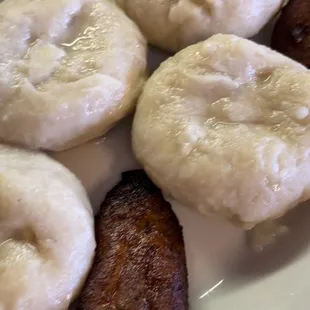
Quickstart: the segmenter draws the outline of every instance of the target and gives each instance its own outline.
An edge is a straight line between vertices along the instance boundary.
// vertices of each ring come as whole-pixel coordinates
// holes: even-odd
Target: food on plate
[[[309,68],[310,68],[310,0],[291,0],[283,10],[281,15],[276,24],[274,30],[272,37],[272,47],[282,53],[298,61]]]
[[[247,236],[248,241],[248,245],[256,252],[261,252],[268,246],[275,244],[278,239],[283,236],[287,235],[289,232],[289,228],[275,220],[273,221],[269,221],[263,222],[257,225],[251,230],[249,232]]]
[[[226,218],[248,229],[261,222],[278,218],[301,202],[310,198],[310,113],[310,73],[304,66],[266,47],[236,36],[218,34],[205,41],[189,47],[164,62],[148,81],[139,100],[133,126],[133,148],[137,158],[153,181],[169,196],[186,205],[198,210],[203,214],[216,214]]]
[[[134,109],[135,101],[144,79],[146,60],[146,46],[145,41],[137,26],[114,4],[107,0],[38,0],[34,1],[22,0],[6,0],[0,4],[0,120],[0,139],[7,142],[20,144],[32,148],[39,148],[56,151],[66,149],[102,135],[118,121]]]
[[[284,0],[228,0],[224,1],[220,0],[211,1],[207,0],[159,0],[155,1],[151,0],[116,0],[116,3],[138,24],[150,43],[169,51],[177,51],[189,45],[206,39],[216,33],[230,33],[245,37],[250,37],[258,33],[263,27],[279,10]]]
[[[149,309],[188,309],[188,293],[187,274],[182,229],[168,202],[164,200],[159,189],[148,179],[141,169],[124,173],[122,180],[107,196],[103,203],[95,221],[95,228],[97,247],[94,263],[83,290],[77,306],[77,310],[122,309],[126,310]]]
[[[0,211],[0,309],[7,310],[40,310],[66,310],[71,302],[79,292],[91,265],[94,253],[95,243],[92,210],[86,194],[82,186],[73,174],[60,164],[45,155],[2,145],[0,145],[0,198],[1,202]]]

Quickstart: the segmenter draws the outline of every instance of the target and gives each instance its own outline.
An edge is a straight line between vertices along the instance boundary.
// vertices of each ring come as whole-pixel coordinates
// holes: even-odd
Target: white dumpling
[[[226,33],[238,35],[244,37],[250,37],[258,33],[263,27],[279,10],[284,0],[180,0],[115,0],[122,9],[138,24],[142,31],[146,36],[150,43],[169,51],[177,51],[191,44],[204,40],[213,35],[219,33]]]
[[[92,210],[85,191],[80,183],[73,174],[60,164],[45,155],[0,145],[0,310],[67,310],[69,305],[79,293],[92,262],[95,246]]]
[[[189,47],[164,62],[148,81],[138,104],[133,127],[133,147],[137,158],[150,176],[166,193],[182,203],[199,210],[203,214],[218,214],[249,228],[260,222],[279,217],[299,203],[310,198],[310,72],[303,66],[266,47],[232,35],[215,35],[206,41]]]
[[[114,4],[107,0],[5,0],[0,5],[0,139],[6,142],[16,143],[32,148],[39,148],[51,150],[63,150],[102,135],[118,121],[134,109],[135,101],[144,80],[146,61],[146,43],[137,26]]]

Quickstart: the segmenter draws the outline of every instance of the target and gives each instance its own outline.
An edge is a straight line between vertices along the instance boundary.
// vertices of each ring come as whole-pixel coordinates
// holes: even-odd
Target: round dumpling
[[[60,164],[42,154],[35,153],[0,145],[0,289],[0,309],[9,310],[39,310],[66,310],[81,288],[92,262],[95,246],[92,210],[86,194],[80,183],[73,174]]]
[[[174,52],[194,43],[204,40],[216,33],[228,33],[238,35],[244,37],[250,37],[258,33],[269,20],[275,15],[282,5],[283,0],[175,0],[116,0],[116,2],[139,26],[151,44],[153,44],[163,49]]]
[[[0,139],[6,142],[15,143],[32,148],[39,148],[51,150],[63,150],[102,135],[118,121],[134,109],[135,101],[144,79],[146,60],[146,47],[145,40],[136,26],[115,4],[107,0],[5,0],[0,6]]]
[[[133,127],[133,146],[136,156],[154,182],[168,195],[182,203],[199,210],[203,214],[217,214],[241,225],[247,229],[263,221],[279,217],[299,203],[310,198],[310,73],[305,67],[268,48],[232,35],[215,35],[206,41],[189,47],[164,62],[147,83],[138,104]]]

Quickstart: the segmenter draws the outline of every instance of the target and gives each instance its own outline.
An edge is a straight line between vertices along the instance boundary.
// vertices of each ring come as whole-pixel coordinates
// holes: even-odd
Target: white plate
[[[306,207],[301,207],[287,216],[287,222],[291,232],[286,236],[281,238],[278,243],[258,255],[247,249],[245,233],[225,222],[212,218],[204,218],[188,208],[173,203],[174,209],[184,229],[184,234],[189,276],[189,289],[191,310],[310,310],[310,209]],[[138,167],[133,157],[130,146],[130,130],[131,120],[127,119],[122,122],[105,137],[68,151],[53,155],[76,174],[83,182],[90,196],[92,202],[96,211],[105,194],[120,178],[121,172]],[[157,63],[164,59],[164,55],[155,51],[151,57],[151,67],[155,68]],[[268,42],[271,26],[254,39],[259,42]]]

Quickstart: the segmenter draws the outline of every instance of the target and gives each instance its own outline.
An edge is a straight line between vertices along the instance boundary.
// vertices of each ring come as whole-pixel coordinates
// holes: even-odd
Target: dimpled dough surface
[[[79,292],[92,262],[95,246],[92,210],[85,191],[75,176],[60,164],[44,155],[0,145],[0,310],[67,310],[69,305]]]
[[[136,96],[142,84],[146,62],[145,41],[137,27],[126,16],[122,11],[108,0],[10,0],[0,3],[0,137],[3,141],[21,144],[31,148],[41,148],[51,150],[62,150],[84,142],[103,134],[119,120],[133,110]]]
[[[152,179],[169,195],[181,202],[198,210],[203,214],[214,213],[238,222],[245,227],[249,228],[260,222],[281,216],[289,209],[310,198],[310,143],[309,116],[310,100],[310,73],[305,67],[265,47],[244,39],[231,35],[215,35],[206,41],[189,47],[164,62],[147,83],[138,104],[133,127],[133,148],[138,159]]]
[[[149,41],[151,43],[169,51],[177,51],[189,45],[206,39],[212,35],[218,33],[228,33],[237,35],[243,37],[250,37],[258,33],[267,22],[275,15],[282,5],[283,0],[177,0],[115,0],[118,4],[139,26]]]

